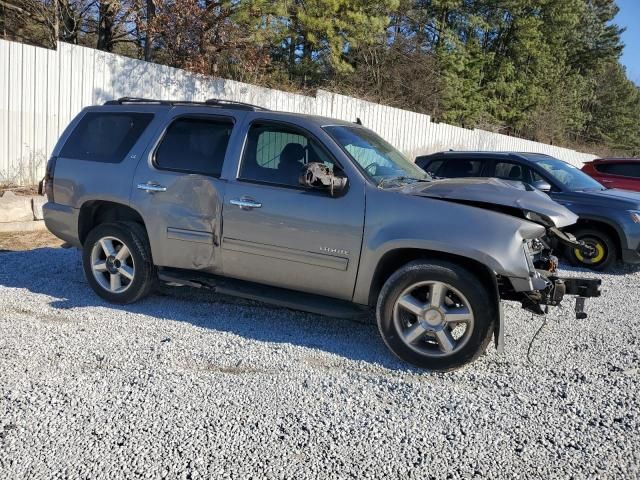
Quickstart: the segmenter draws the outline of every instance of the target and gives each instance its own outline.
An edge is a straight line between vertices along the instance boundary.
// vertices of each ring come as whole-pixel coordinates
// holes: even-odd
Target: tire
[[[473,361],[485,351],[494,331],[498,316],[497,306],[492,294],[482,285],[482,281],[470,271],[456,264],[444,261],[424,261],[412,261],[397,271],[385,282],[378,298],[376,313],[379,331],[387,347],[400,359],[422,368],[439,371],[447,371],[459,368]],[[436,298],[437,308],[430,307],[431,298]],[[466,321],[452,323],[453,319],[462,320],[466,315]],[[444,302],[437,301],[437,297],[444,298]]]
[[[566,255],[570,263],[575,266],[588,268],[595,270],[602,270],[606,269],[614,263],[618,257],[618,250],[615,240],[608,234],[600,230],[594,229],[580,229],[574,232],[576,238],[592,245],[597,248],[597,253],[595,257],[589,258],[582,255],[577,249],[567,248]]]
[[[92,289],[102,298],[112,303],[121,304],[129,304],[137,301],[149,294],[155,286],[157,275],[152,260],[150,247],[145,229],[142,225],[134,222],[104,223],[95,227],[89,234],[84,242],[82,258],[85,276]],[[124,250],[124,246],[129,251],[128,255]],[[118,280],[113,279],[118,276]]]

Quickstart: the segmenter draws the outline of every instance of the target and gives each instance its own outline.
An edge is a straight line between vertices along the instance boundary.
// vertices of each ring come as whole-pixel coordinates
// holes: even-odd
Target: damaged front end
[[[553,253],[552,244],[560,244],[568,247],[580,249],[585,255],[590,255],[592,247],[575,239],[570,233],[564,232],[554,227],[547,227],[547,237],[525,241],[524,246],[525,254],[530,267],[530,274],[533,283],[537,289],[530,291],[516,291],[508,281],[499,281],[500,297],[505,300],[512,300],[521,302],[522,308],[535,314],[542,315],[547,314],[549,306],[559,306],[566,295],[576,297],[575,314],[577,319],[583,319],[587,317],[585,309],[585,302],[587,298],[600,296],[600,290],[601,280],[578,277],[561,277],[557,275],[558,259]]]
[[[492,178],[462,178],[434,181],[430,183],[406,187],[406,193],[458,203],[493,211],[520,218],[539,225],[545,228],[545,235],[538,238],[527,238],[523,240],[523,252],[528,266],[529,278],[498,277],[498,290],[501,299],[519,301],[524,309],[539,315],[546,314],[549,306],[558,306],[566,295],[576,297],[575,314],[578,319],[586,318],[585,305],[585,298],[600,296],[600,288],[601,280],[576,277],[561,277],[557,275],[558,259],[553,253],[553,249],[566,247],[580,249],[587,258],[593,255],[593,247],[579,241],[571,234],[560,229],[576,224],[577,216],[563,206],[551,200],[549,196],[524,183]]]

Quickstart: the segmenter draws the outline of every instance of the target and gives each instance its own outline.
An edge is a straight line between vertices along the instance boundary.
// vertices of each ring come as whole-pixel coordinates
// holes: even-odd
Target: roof
[[[530,152],[520,152],[498,151],[457,151],[451,150],[431,154],[418,156],[418,158],[443,157],[473,157],[496,158],[514,158],[514,157],[530,161],[535,161],[540,159],[540,157],[549,158],[555,158],[553,157],[542,153]]]
[[[208,99],[204,101],[170,100],[151,99],[136,97],[122,97],[116,100],[111,100],[104,103],[104,105],[121,105],[140,104],[166,106],[195,106],[220,107],[232,109],[249,110],[258,111],[256,110],[266,111],[268,109],[255,105],[242,102],[232,101],[220,99]]]
[[[273,111],[266,108],[251,104],[242,102],[220,99],[210,99],[203,101],[177,100],[168,100],[150,99],[134,97],[123,97],[116,100],[111,100],[104,103],[104,105],[111,106],[123,105],[124,106],[138,105],[153,108],[170,108],[178,106],[183,107],[210,108],[262,112],[268,113],[276,117],[280,116],[284,119],[293,117],[302,119],[313,122],[320,126],[337,125],[352,126],[357,127],[361,125],[356,123],[357,118],[354,118],[354,122],[349,122],[328,117],[298,113],[277,111]]]

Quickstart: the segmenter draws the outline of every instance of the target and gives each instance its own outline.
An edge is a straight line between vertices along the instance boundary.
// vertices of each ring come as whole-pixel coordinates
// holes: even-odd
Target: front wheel
[[[153,288],[155,277],[155,269],[152,262],[150,248],[145,229],[137,223],[122,222],[116,223],[100,224],[90,232],[83,246],[83,268],[88,282],[94,291],[101,297],[110,302],[120,304],[127,304],[135,302],[148,294]]]
[[[473,361],[485,351],[495,327],[498,314],[495,302],[478,277],[466,269],[450,262],[430,261],[414,261],[401,268],[388,279],[381,290],[376,311],[379,330],[386,345],[399,358],[420,367],[442,371],[453,370]]]

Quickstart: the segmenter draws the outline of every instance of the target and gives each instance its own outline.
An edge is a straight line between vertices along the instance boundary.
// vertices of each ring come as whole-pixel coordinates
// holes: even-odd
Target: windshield
[[[605,188],[595,180],[574,166],[560,160],[552,158],[545,158],[536,162],[537,164],[550,174],[555,180],[563,185],[567,189],[571,191],[590,190],[604,190]]]
[[[418,167],[392,146],[372,131],[361,127],[339,126],[328,126],[324,128],[378,186],[396,186],[407,183],[430,180],[430,176]]]

